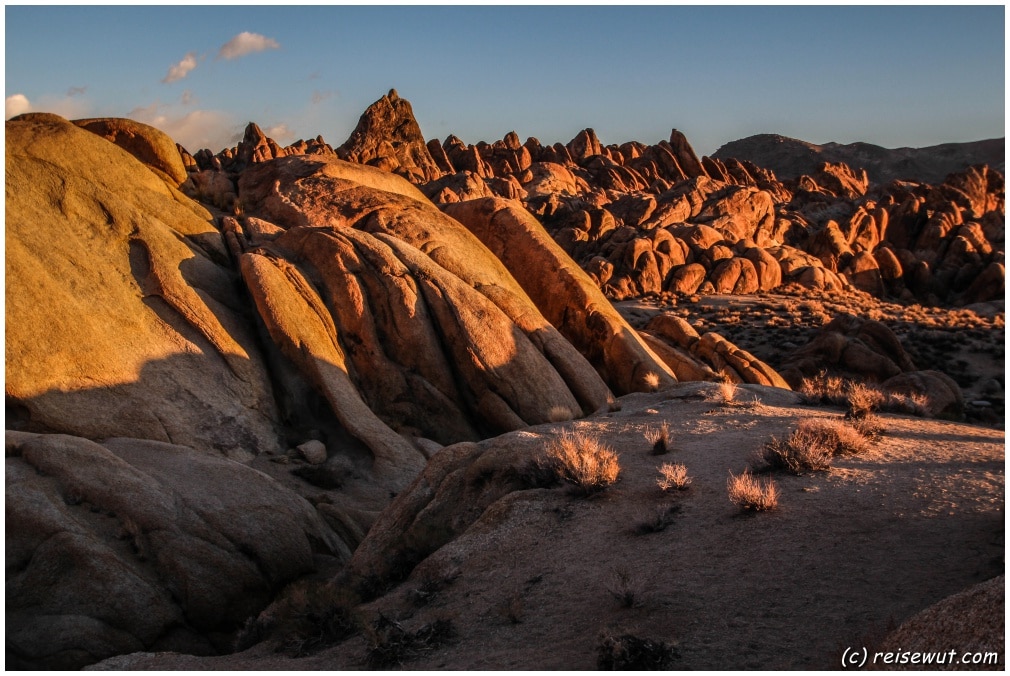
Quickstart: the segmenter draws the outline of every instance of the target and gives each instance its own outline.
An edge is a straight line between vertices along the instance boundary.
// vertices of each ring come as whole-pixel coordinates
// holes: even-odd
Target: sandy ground
[[[804,417],[842,418],[841,410],[800,406],[792,393],[749,386],[740,389],[738,400],[764,402],[732,406],[716,401],[714,384],[683,384],[668,392],[622,398],[622,411],[568,425],[600,436],[620,454],[621,481],[594,499],[578,498],[562,488],[520,491],[503,498],[464,534],[423,561],[403,584],[360,610],[367,621],[382,613],[412,631],[436,619],[450,619],[456,632],[451,642],[402,665],[410,669],[595,669],[601,632],[629,633],[675,645],[680,654],[672,666],[679,669],[837,669],[845,647],[877,644],[886,630],[940,599],[1004,572],[1004,432],[984,427],[885,414],[885,435],[866,455],[837,459],[831,471],[800,476],[772,475],[781,492],[777,511],[742,515],[726,496],[727,475],[742,472],[765,439],[786,434]],[[158,669],[366,669],[367,640],[361,634],[314,655],[292,660],[263,643],[244,653],[216,658],[140,654],[107,660],[103,668]],[[662,462],[684,463],[693,481],[689,490],[666,495],[654,483]],[[645,432],[664,420],[671,426],[674,450],[665,456],[652,456]],[[663,531],[640,535],[635,528],[672,504],[681,507]],[[419,607],[415,591],[431,579],[442,586]],[[563,426],[543,426],[529,431],[547,436]]]

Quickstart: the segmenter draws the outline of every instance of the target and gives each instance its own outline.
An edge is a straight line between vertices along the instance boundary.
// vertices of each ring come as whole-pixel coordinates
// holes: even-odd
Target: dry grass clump
[[[549,469],[560,479],[571,484],[578,493],[587,496],[602,491],[617,481],[620,470],[617,454],[598,439],[576,431],[566,431],[550,441],[546,449],[545,467]]]
[[[660,476],[657,480],[657,484],[662,491],[666,492],[672,489],[681,490],[686,490],[689,486],[692,480],[688,475],[686,466],[682,464],[676,464],[664,463],[659,469]]]
[[[798,390],[807,404],[812,405],[828,404],[833,405],[842,405],[845,401],[845,380],[836,376],[830,376],[824,371],[811,378],[804,378]]]
[[[742,474],[735,476],[731,473],[727,482],[727,488],[730,501],[743,511],[767,511],[777,508],[778,502],[778,490],[772,479],[756,480],[746,469]]]
[[[644,375],[643,380],[645,384],[649,389],[649,391],[656,391],[659,389],[660,381],[659,375],[653,372],[649,372]]]
[[[720,402],[726,405],[732,405],[737,402],[738,388],[736,384],[730,381],[724,381],[719,383],[717,391]]]
[[[601,635],[598,650],[597,668],[601,670],[673,670],[673,660],[681,656],[676,648],[661,641],[640,638],[627,633],[616,636],[608,632]]]
[[[833,457],[840,455],[855,455],[865,452],[870,444],[867,438],[856,426],[846,425],[842,420],[813,418],[801,420],[798,425],[784,441],[774,438],[763,446],[758,457],[760,470],[782,470],[798,475],[811,471],[829,471]],[[864,417],[865,427],[876,424],[873,418]]]
[[[862,419],[876,411],[885,403],[886,396],[880,389],[867,384],[850,381],[846,389],[847,418],[855,420]]]
[[[646,440],[653,445],[651,452],[652,455],[663,455],[668,453],[672,450],[671,446],[670,431],[668,423],[664,421],[660,425],[647,429],[645,433]]]

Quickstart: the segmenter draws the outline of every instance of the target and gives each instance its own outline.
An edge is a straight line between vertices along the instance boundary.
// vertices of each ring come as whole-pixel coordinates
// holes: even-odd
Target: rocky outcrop
[[[345,562],[351,553],[306,501],[259,472],[239,463],[180,446],[138,439],[114,438],[100,444],[75,436],[40,434],[6,431],[6,639],[8,668],[75,669],[119,653],[167,650],[209,655],[228,648],[227,636],[266,605],[285,584],[316,567],[315,557],[324,556]]]
[[[174,190],[131,155],[102,138],[53,115],[33,114],[7,122],[6,184],[7,282],[6,389],[9,428],[64,433],[91,438],[130,436],[184,445],[243,459],[277,447],[277,418],[265,365],[259,355],[220,233],[214,227],[208,212]]]
[[[685,381],[723,381],[735,383],[748,383],[787,389],[792,389],[783,377],[770,366],[734,344],[715,332],[707,332],[701,335],[684,319],[670,313],[664,313],[655,316],[641,333],[647,342],[674,371],[679,379]]]
[[[379,416],[402,431],[448,443],[495,434],[558,417],[565,419],[605,407],[610,390],[579,350],[552,326],[498,258],[457,221],[437,211],[408,182],[378,170],[333,160],[287,158],[245,172],[239,186],[246,209],[277,225],[285,232],[265,242],[246,232],[236,234],[247,280],[255,290],[265,283],[264,270],[281,285],[253,293],[257,303],[276,343],[297,363],[300,371],[319,386],[321,365],[338,366],[342,392],[352,383]],[[570,288],[552,298],[561,306],[576,307],[580,300]],[[622,364],[630,375],[645,368],[631,360]],[[623,371],[606,375],[613,383],[629,376]],[[582,352],[590,356],[597,345],[588,344]],[[290,304],[290,318],[278,313]],[[337,394],[326,394],[333,404]]]
[[[770,291],[781,285],[818,291],[858,290],[869,294],[930,303],[986,302],[1001,293],[1000,270],[1005,213],[1002,174],[981,166],[951,175],[942,187],[907,182],[876,186],[864,152],[846,159],[820,147],[777,137],[769,139],[775,156],[798,158],[803,171],[783,173],[787,180],[745,158],[726,155],[698,158],[684,134],[673,129],[669,140],[650,145],[635,142],[604,146],[592,129],[585,129],[569,142],[545,146],[532,137],[522,144],[514,130],[498,141],[469,144],[454,136],[425,143],[408,103],[392,93],[369,107],[351,138],[337,151],[342,158],[402,175],[438,205],[492,197],[519,200],[567,253],[592,276],[608,298],[618,300],[652,295]],[[288,154],[327,153],[323,140],[281,148],[247,129],[246,138],[238,147],[213,156],[197,153],[194,160],[202,171],[190,173],[195,187],[189,193],[226,210],[241,208],[230,186],[247,163]],[[899,272],[890,259],[886,270],[878,270],[883,247],[891,248],[904,268]],[[775,270],[768,257],[757,267],[753,250],[762,248],[790,270]],[[775,251],[813,253],[802,265],[784,261]],[[957,240],[963,225],[984,233],[982,239]],[[702,226],[709,228],[700,240],[687,241],[682,232]]]
[[[73,121],[76,125],[102,137],[130,153],[173,187],[179,188],[188,178],[187,170],[183,163],[183,158],[175,143],[168,135],[153,127],[132,120],[121,118],[94,118]]]
[[[427,182],[438,178],[442,173],[429,152],[408,101],[401,99],[394,89],[366,109],[348,140],[336,150],[337,155],[344,160],[374,166],[397,173],[418,182]]]
[[[666,387],[676,381],[672,374],[639,338],[602,294],[589,276],[577,266],[549,236],[540,224],[517,203],[499,199],[485,199],[444,206],[446,213],[465,225],[508,269],[544,315],[593,365],[615,392],[620,394]],[[605,392],[596,390],[591,399],[596,402]],[[553,271],[550,275],[543,275],[544,270]]]
[[[900,374],[915,371],[916,367],[894,333],[879,321],[861,319],[847,313],[835,317],[806,345],[798,349],[783,360],[782,375],[794,387],[799,388],[804,377],[812,377],[824,372],[863,381],[879,383]]]

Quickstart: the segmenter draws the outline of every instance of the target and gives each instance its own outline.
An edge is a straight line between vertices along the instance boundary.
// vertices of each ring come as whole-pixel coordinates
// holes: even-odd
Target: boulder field
[[[235,149],[189,153],[155,128],[122,119],[67,120],[44,112],[19,116],[6,122],[6,238],[7,660],[15,668],[76,669],[118,654],[159,650],[208,655],[230,651],[241,628],[294,580],[345,572],[361,541],[369,544],[356,557],[379,571],[395,553],[382,534],[402,531],[394,513],[377,520],[396,494],[414,495],[457,458],[470,464],[475,444],[506,433],[615,411],[621,396],[674,388],[680,380],[726,381],[787,389],[825,363],[858,372],[873,360],[874,377],[911,392],[957,386],[913,367],[876,326],[839,318],[781,374],[715,331],[699,333],[684,319],[662,314],[638,332],[611,305],[618,298],[703,293],[751,293],[798,287],[970,304],[1003,296],[1003,175],[985,166],[971,167],[934,186],[910,181],[871,186],[866,172],[836,162],[785,182],[751,162],[698,157],[680,131],[657,145],[604,146],[589,128],[566,145],[521,141],[514,132],[493,143],[425,142],[409,104],[393,90],[367,109],[347,142],[335,149],[319,137],[282,148],[251,122]]]

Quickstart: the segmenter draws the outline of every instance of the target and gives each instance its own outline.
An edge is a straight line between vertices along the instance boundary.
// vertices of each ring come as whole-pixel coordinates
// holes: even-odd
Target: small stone
[[[327,459],[327,453],[325,445],[321,442],[317,440],[310,440],[298,446],[297,449],[305,460],[311,464],[323,464]]]

